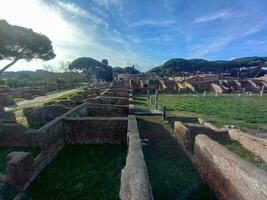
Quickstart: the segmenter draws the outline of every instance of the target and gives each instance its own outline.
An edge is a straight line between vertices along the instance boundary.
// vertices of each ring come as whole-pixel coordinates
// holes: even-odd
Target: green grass
[[[253,96],[251,97],[247,96],[243,96],[239,97],[236,95],[225,95],[216,97],[210,95],[205,97],[200,95],[196,96],[191,94],[163,94],[159,96],[160,104],[166,105],[167,111],[173,113],[180,112],[196,114],[201,117],[210,122],[211,122],[220,127],[222,127],[225,125],[233,125],[241,129],[247,130],[251,130],[252,132],[263,131],[267,131],[267,96]]]
[[[150,109],[152,109],[152,107],[147,100],[147,96],[143,94],[137,93],[133,95],[133,101],[135,108]]]
[[[113,145],[105,144],[103,145],[68,145],[63,148],[52,162],[37,178],[27,191],[25,199],[40,200],[60,199],[61,200],[90,200],[94,199],[101,200],[114,200],[119,199],[120,178],[121,170],[125,165],[127,150],[125,145]]]
[[[34,158],[36,156],[40,153],[40,148],[36,147],[0,147],[0,174],[4,174],[5,173],[6,163],[6,156],[10,153],[14,151],[16,151],[31,152]]]
[[[5,183],[1,182],[0,183],[0,198],[1,196],[3,200],[12,200],[15,196],[17,193],[14,187],[11,186]]]
[[[229,150],[236,154],[245,160],[255,165],[259,168],[265,170],[267,173],[267,165],[264,160],[263,160],[259,157],[254,154],[250,151],[245,148],[237,141],[226,139],[220,139],[216,142],[218,142],[224,146]]]
[[[143,150],[148,170],[153,193],[155,199],[182,200],[207,200],[216,199],[205,182],[201,179],[196,170],[187,157],[175,138],[170,135],[171,127],[166,125],[166,123],[161,120],[160,116],[138,117],[138,125],[141,138],[148,138],[149,140],[148,145],[143,146]]]

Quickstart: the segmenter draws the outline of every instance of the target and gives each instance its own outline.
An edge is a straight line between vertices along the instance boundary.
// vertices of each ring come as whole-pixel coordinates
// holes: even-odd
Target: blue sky
[[[136,64],[140,70],[145,71],[173,57],[192,58],[203,58],[213,60],[223,59],[228,60],[239,57],[252,56],[267,56],[267,0],[89,0],[53,0],[0,0],[0,19],[5,19],[10,23],[32,28],[34,31],[46,34],[52,41],[57,57],[49,62],[34,61],[30,63],[20,61],[9,70],[34,70],[40,68],[45,64],[50,64],[58,66],[61,61],[70,61],[81,56],[86,56],[98,59],[107,58],[112,66],[124,66]],[[2,60],[0,65],[6,64]],[[14,2],[18,5],[15,9]]]

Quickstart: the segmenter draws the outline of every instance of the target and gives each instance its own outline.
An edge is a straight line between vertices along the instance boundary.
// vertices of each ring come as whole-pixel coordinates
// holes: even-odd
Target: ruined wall
[[[64,121],[65,135],[65,139],[66,143],[71,144],[92,144],[113,143],[126,143],[127,139],[127,118],[121,118],[123,117],[115,118],[108,118],[110,117],[105,118],[101,117],[102,118],[96,118],[83,118],[79,119],[71,118],[66,118]]]
[[[129,98],[115,97],[108,97],[102,96],[98,98],[90,99],[88,101],[89,103],[98,104],[104,104],[119,105],[129,105]]]
[[[199,171],[201,175],[215,192],[218,198],[222,200],[227,200],[231,199],[240,200],[250,200],[254,199],[261,200],[267,200],[267,175],[266,173],[250,163],[242,159],[218,143],[212,140],[206,135],[198,135],[196,138],[194,150],[194,160]]]
[[[189,156],[192,156],[193,150],[194,149],[195,137],[199,134],[203,134],[207,135],[213,139],[225,138],[229,138],[228,133],[227,131],[223,130],[214,130],[206,126],[201,125],[197,124],[183,124],[182,122],[178,121],[176,121],[174,127],[174,134],[178,141],[182,146],[186,152],[188,154],[192,154]]]
[[[88,104],[87,109],[87,116],[90,117],[126,117],[128,116],[129,108],[128,106],[124,106],[106,105]]]
[[[25,147],[38,146],[39,142],[38,141],[37,135],[36,133],[28,132],[26,128],[19,124],[9,123],[1,123],[0,121],[0,146],[21,147]]]
[[[119,92],[115,90],[109,90],[107,91],[103,94],[101,95],[106,96],[121,97],[129,98],[127,97],[129,97],[129,93],[127,92],[128,93],[124,92]]]
[[[121,177],[120,198],[122,200],[153,200],[152,190],[151,187],[147,170],[147,168],[142,150],[142,147],[139,134],[138,127],[135,115],[129,115],[128,120],[128,152],[126,160],[126,165],[123,169],[121,173]]]

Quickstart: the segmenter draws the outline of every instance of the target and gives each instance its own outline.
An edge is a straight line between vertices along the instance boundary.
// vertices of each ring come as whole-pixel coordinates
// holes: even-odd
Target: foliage
[[[75,60],[70,63],[69,67],[72,71],[74,69],[83,71],[83,72],[86,76],[88,80],[91,80],[95,82],[98,81],[112,81],[112,67],[111,67],[100,62],[92,58],[88,57],[82,57]]]
[[[55,56],[52,45],[50,40],[47,36],[34,32],[30,29],[18,26],[8,24],[5,20],[0,20],[0,60],[6,59],[13,60],[12,63],[8,64],[7,66],[0,70],[0,74],[5,70],[16,62],[21,59],[26,59],[24,60],[30,61],[33,59],[37,59],[48,60],[53,59]]]
[[[261,67],[265,66],[267,62],[267,57],[248,57],[246,58],[242,58],[236,59],[229,61],[209,61],[202,59],[190,59],[190,60],[179,58],[174,58],[169,60],[160,66],[156,67],[149,71],[151,73],[155,73],[161,76],[168,76],[188,74],[199,72],[209,73],[207,72],[216,73],[230,73],[232,77],[237,75],[247,77],[261,76],[264,72],[261,69]]]
[[[99,200],[101,199],[105,200],[112,199],[112,200],[119,199],[120,180],[121,170],[125,165],[125,162],[127,151],[124,145],[97,144],[99,145],[67,145],[59,152],[54,161],[47,167],[44,170],[37,178],[30,187],[27,192],[27,197],[24,199],[37,199],[41,200],[58,199],[77,199],[81,200],[86,199],[95,199]]]
[[[3,84],[13,88],[23,87],[36,86],[43,84],[48,86],[52,84],[56,85],[58,84],[73,85],[77,85],[81,83],[82,82],[86,81],[84,75],[78,72],[65,72],[61,73],[51,72],[44,70],[38,70],[34,72],[32,71],[7,72],[5,72],[1,75],[0,76],[0,80],[1,78]]]
[[[124,67],[126,68],[119,67],[115,67],[112,69],[113,73],[128,74],[140,74],[141,72],[133,67]]]

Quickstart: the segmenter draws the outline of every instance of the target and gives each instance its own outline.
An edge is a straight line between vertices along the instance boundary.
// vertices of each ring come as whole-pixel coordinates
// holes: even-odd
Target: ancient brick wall
[[[267,200],[267,175],[264,171],[260,169],[231,152],[224,147],[218,143],[212,140],[206,135],[198,135],[196,138],[194,150],[194,161],[201,175],[215,192],[218,198],[222,200],[227,200],[231,199],[240,200]]]
[[[198,134],[203,134],[207,135],[213,139],[228,138],[229,136],[227,130],[216,130],[212,129],[209,127],[197,124],[183,124],[182,122],[176,121],[175,123],[174,130],[174,134],[177,139],[187,153],[192,153],[194,148],[195,138]]]
[[[121,173],[121,177],[120,198],[122,200],[153,200],[153,196],[148,174],[147,168],[144,157],[140,138],[139,134],[138,127],[135,115],[129,115],[128,120],[128,152],[126,160],[126,165],[123,169]]]
[[[128,98],[129,96],[129,92],[125,93],[127,92],[119,92],[115,90],[109,90],[107,91],[103,94],[101,95],[106,96],[121,97],[123,97]]]
[[[100,117],[102,118],[96,118],[82,118],[81,119],[67,118],[64,120],[65,138],[66,143],[71,144],[91,144],[112,143],[126,143],[127,139],[127,118],[109,118],[111,117],[106,118]]]
[[[38,142],[37,134],[36,133],[28,132],[26,128],[19,124],[7,123],[0,123],[0,146],[20,147],[25,147],[38,146],[39,143]]]
[[[87,109],[87,117],[126,117],[128,116],[129,108],[128,106],[124,106],[106,105],[88,104]]]
[[[129,105],[129,98],[115,97],[106,97],[102,96],[98,98],[90,99],[88,101],[89,103],[100,104],[104,104],[119,105]]]

